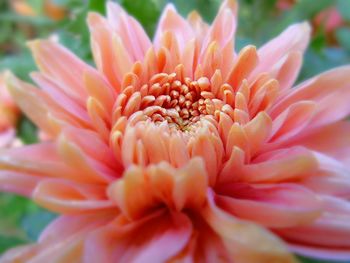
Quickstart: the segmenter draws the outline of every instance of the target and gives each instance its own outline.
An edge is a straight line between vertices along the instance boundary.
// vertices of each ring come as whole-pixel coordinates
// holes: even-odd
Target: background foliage
[[[258,46],[277,34],[290,24],[298,21],[311,20],[322,10],[334,5],[340,13],[345,24],[332,33],[333,42],[329,43],[324,27],[320,26],[315,30],[311,44],[305,55],[304,64],[299,81],[312,76],[324,70],[350,62],[350,0],[299,0],[289,11],[282,11],[275,7],[277,0],[240,0],[239,26],[236,43],[237,49],[247,44],[254,44]],[[86,61],[92,63],[92,58],[89,46],[89,35],[85,21],[87,12],[92,11],[105,13],[105,0],[50,0],[65,10],[64,19],[57,20],[51,19],[45,9],[44,0],[30,0],[26,1],[35,12],[36,16],[25,16],[14,12],[11,6],[11,0],[0,1],[0,71],[8,68],[21,78],[29,81],[28,73],[36,69],[26,45],[26,40],[36,38],[58,37],[62,43]],[[3,193],[0,196],[0,254],[9,248],[17,245],[35,241],[41,231],[56,215],[44,210],[25,198]],[[181,14],[185,15],[193,9],[198,10],[209,23],[216,13],[221,0],[117,0],[123,7],[140,21],[150,36],[153,36],[158,19],[162,9],[167,2],[173,2]],[[37,141],[36,130],[33,124],[23,116],[18,126],[18,135],[24,143],[30,144]],[[322,262],[316,260],[303,258],[302,262]]]

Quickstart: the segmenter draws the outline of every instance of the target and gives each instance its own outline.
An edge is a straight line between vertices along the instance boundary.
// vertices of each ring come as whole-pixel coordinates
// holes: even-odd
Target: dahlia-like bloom
[[[16,126],[20,113],[19,109],[11,97],[6,87],[5,82],[5,74],[0,72],[0,148],[12,146],[16,141]]]
[[[37,40],[29,44],[40,71],[31,76],[40,89],[9,75],[6,83],[22,109],[52,140],[15,149],[3,150],[0,155],[0,188],[29,196],[40,205],[61,215],[41,234],[38,243],[10,250],[2,257],[2,262],[197,262],[280,263],[298,262],[292,253],[321,258],[350,259],[350,165],[350,124],[344,120],[350,114],[350,67],[343,67],[324,73],[293,88],[302,63],[302,56],[309,42],[310,29],[307,23],[294,24],[258,50],[253,46],[247,46],[238,53],[234,53],[234,36],[236,28],[237,4],[232,0],[223,3],[213,24],[209,27],[195,11],[185,19],[178,15],[172,4],[166,5],[152,43],[137,21],[124,12],[116,3],[108,2],[106,18],[91,12],[88,17],[94,59],[97,69],[85,63],[63,47],[51,41]]]

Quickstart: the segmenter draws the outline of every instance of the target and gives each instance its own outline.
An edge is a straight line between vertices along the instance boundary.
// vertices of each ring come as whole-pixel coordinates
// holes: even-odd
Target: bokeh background
[[[350,64],[350,0],[239,0],[240,7],[239,18],[239,25],[236,41],[236,49],[240,49],[247,44],[253,44],[259,47],[265,42],[279,33],[291,23],[308,20],[313,25],[313,35],[312,40],[304,58],[304,64],[298,82],[310,77],[322,71],[344,64]],[[87,11],[105,13],[105,0],[0,0],[0,72],[9,69],[22,79],[30,81],[28,74],[36,69],[32,58],[26,46],[26,40],[38,38],[53,38],[58,40],[87,62],[93,64],[89,44],[89,33],[85,22]],[[42,229],[57,216],[41,208],[25,198],[9,194],[0,193],[0,254],[14,246],[35,241]],[[211,22],[216,13],[221,0],[119,0],[118,2],[131,14],[140,21],[148,33],[152,37],[161,11],[167,2],[173,2],[181,14],[185,16],[194,9],[198,10],[207,22]],[[29,144],[38,141],[36,128],[29,120],[22,116],[17,125],[17,135],[23,143]],[[302,258],[302,262],[322,262],[317,260]]]

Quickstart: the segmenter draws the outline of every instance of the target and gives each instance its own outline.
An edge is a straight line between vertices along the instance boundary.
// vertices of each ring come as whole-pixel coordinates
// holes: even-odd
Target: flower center
[[[149,87],[147,96],[143,97],[141,101],[141,109],[144,109],[144,114],[148,116],[155,123],[167,121],[170,126],[174,126],[178,129],[185,130],[189,125],[198,121],[202,116],[214,114],[215,108],[214,104],[212,100],[215,96],[210,91],[210,83],[208,79],[204,77],[193,81],[189,78],[185,78],[181,81],[175,78],[176,74],[167,74],[161,73],[154,76],[151,80],[151,85],[144,86],[144,88]]]

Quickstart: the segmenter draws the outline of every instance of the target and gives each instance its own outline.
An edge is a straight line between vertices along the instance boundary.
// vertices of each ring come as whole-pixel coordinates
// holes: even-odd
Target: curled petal
[[[198,158],[194,158],[186,166],[180,169],[175,169],[163,161],[157,165],[152,165],[145,169],[135,166],[130,167],[124,174],[122,179],[118,180],[109,187],[108,192],[109,197],[116,202],[119,208],[130,218],[139,218],[147,212],[157,207],[162,203],[180,212],[183,208],[195,208],[202,205],[205,199],[205,192],[208,184],[208,180],[203,161]],[[196,189],[191,188],[195,184],[197,185]]]
[[[318,166],[317,160],[311,151],[309,151],[305,148],[299,147],[293,147],[288,149],[282,149],[268,152],[259,156],[255,161],[242,167],[241,170],[236,172],[240,180],[247,182],[280,182],[292,179],[301,178],[311,175],[315,172]]]
[[[336,69],[330,70],[302,83],[292,90],[287,94],[279,99],[275,105],[271,109],[270,114],[273,119],[291,105],[299,101],[305,100],[314,101],[317,105],[315,115],[309,125],[310,128],[333,123],[340,120],[349,115],[350,111],[349,101],[350,93],[349,83],[350,70],[350,66],[344,66]]]
[[[290,26],[278,36],[263,46],[258,50],[258,55],[260,63],[255,70],[253,76],[262,72],[268,72],[272,70],[274,65],[280,64],[281,68],[284,64],[280,62],[283,61],[286,54],[293,52],[304,52],[309,42],[311,30],[310,25],[306,22],[302,23],[296,24]],[[300,67],[302,65],[296,64]],[[290,76],[293,77],[293,75]]]
[[[29,197],[32,193],[37,184],[42,180],[42,178],[34,175],[17,172],[11,171],[2,170],[1,172],[0,170],[0,187],[1,191],[7,192],[11,192]]]
[[[218,205],[226,211],[241,218],[257,222],[265,226],[274,228],[287,227],[306,224],[311,222],[317,218],[321,213],[321,202],[311,191],[304,187],[293,184],[264,185],[244,184],[235,183],[233,184],[225,184],[218,187],[217,192],[218,194],[217,199]]]
[[[106,209],[113,207],[113,203],[106,198],[104,187],[94,186],[74,183],[67,181],[56,179],[48,179],[40,182],[36,187],[32,195],[33,198],[36,202],[49,210],[64,214],[78,214],[86,211]]]
[[[327,125],[321,128],[316,129],[311,132],[305,133],[304,136],[298,138],[288,143],[295,145],[302,145],[308,148],[322,153],[331,156],[336,159],[340,161],[349,168],[350,158],[350,123],[346,121],[341,121],[333,124]]]
[[[160,211],[139,220],[127,221],[121,216],[112,223],[95,231],[87,237],[84,255],[84,262],[88,263],[99,262],[109,263],[116,262],[135,262],[139,263],[146,262],[166,262],[170,260],[182,251],[189,241],[192,231],[192,226],[190,220],[186,215],[179,213],[171,213]]]
[[[208,204],[202,211],[202,216],[213,229],[221,238],[227,250],[235,261],[240,262],[257,262],[261,263],[266,262],[297,262],[295,258],[289,253],[286,247],[280,239],[265,229],[251,222],[239,219],[229,214],[218,208],[214,201],[214,194],[210,190],[208,193]]]
[[[316,221],[311,224],[293,228],[279,230],[278,233],[292,243],[301,243],[311,248],[325,249],[325,251],[335,249],[343,250],[349,252],[350,250],[350,241],[349,237],[350,231],[350,221],[349,219],[350,205],[349,201],[329,196],[321,196],[324,208],[324,212]]]
[[[8,251],[0,258],[0,262],[34,262],[32,263],[49,262],[61,263],[68,262],[77,262],[81,261],[84,244],[84,239],[89,232],[111,221],[115,214],[116,213],[112,213],[101,212],[92,214],[72,216],[61,216],[49,225],[40,236],[38,244],[24,246],[15,248]]]

